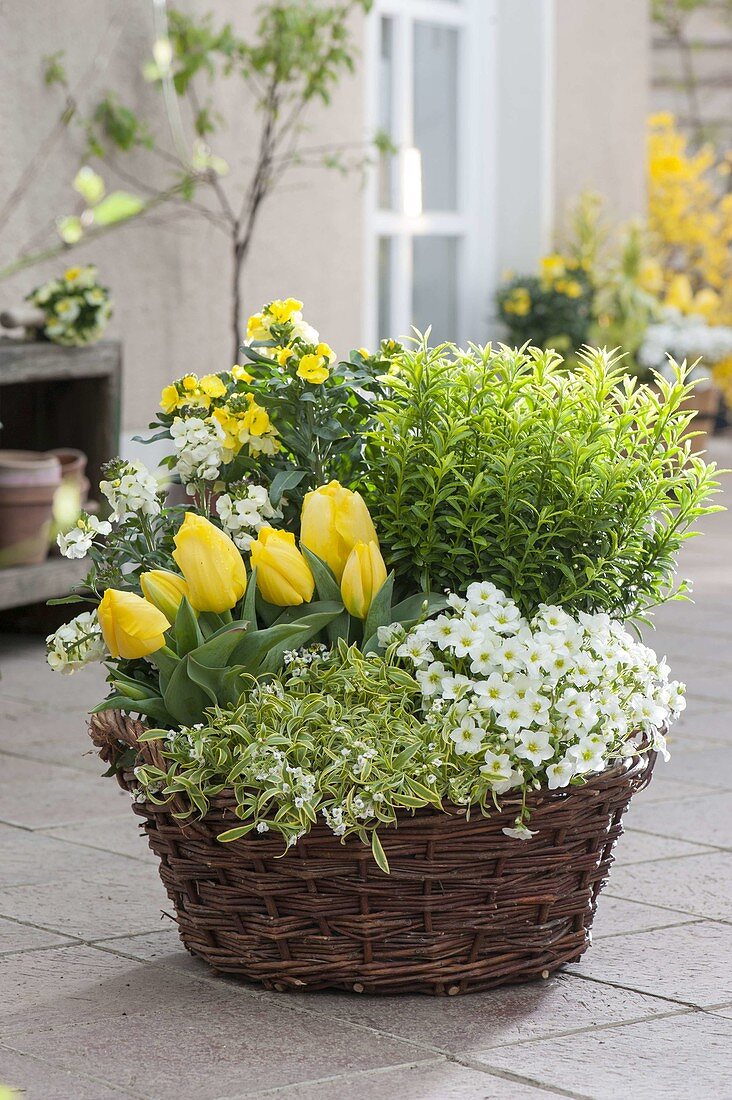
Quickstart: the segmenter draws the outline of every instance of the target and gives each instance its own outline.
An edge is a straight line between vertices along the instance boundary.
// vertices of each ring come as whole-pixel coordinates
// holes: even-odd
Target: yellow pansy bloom
[[[332,348],[327,343],[318,343],[316,347],[316,354],[322,356],[331,365],[336,359],[336,355]]]
[[[269,328],[262,313],[258,312],[249,317],[247,323],[247,340],[265,340],[269,339]]]
[[[301,358],[297,371],[297,375],[305,381],[312,384],[319,384],[325,381],[329,376],[330,372],[321,355],[313,354],[306,354]]]
[[[214,399],[223,396],[226,392],[226,387],[222,380],[215,374],[210,374],[203,377],[200,381],[199,385],[204,394]]]
[[[275,300],[271,302],[265,307],[267,312],[271,318],[273,323],[282,324],[288,323],[293,319],[293,315],[300,312],[303,307],[303,302],[292,298],[284,300]]]
[[[174,383],[163,388],[160,401],[160,407],[164,413],[170,414],[176,411],[179,405],[180,400],[180,396]]]
[[[237,364],[232,367],[230,372],[233,378],[237,381],[242,381],[246,383],[251,383],[254,379],[252,375],[242,366]]]
[[[529,313],[531,306],[531,297],[527,289],[523,287],[517,287],[508,295],[504,302],[504,311],[507,313],[512,313],[518,316],[525,316]]]
[[[542,258],[540,264],[542,277],[547,280],[552,281],[562,277],[566,271],[566,263],[564,257],[557,253],[553,253]]]

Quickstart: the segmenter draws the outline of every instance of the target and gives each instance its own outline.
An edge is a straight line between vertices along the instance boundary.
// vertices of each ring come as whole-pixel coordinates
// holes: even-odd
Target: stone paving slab
[[[709,1006],[723,1004],[732,1000],[732,924],[699,921],[695,923],[604,939],[600,948],[591,950],[576,964],[570,967],[570,972],[579,975],[694,1006]]]
[[[504,1068],[516,1073],[527,1072],[543,1083],[572,1090],[572,1094],[590,1097],[594,1100],[659,1100],[689,1100],[693,1097],[723,1098],[730,1095],[728,1086],[732,1078],[732,1020],[701,1013],[690,1012],[672,1017],[622,1025],[609,1029],[485,1051],[476,1057],[490,1068]]]
[[[90,818],[102,818],[129,808],[130,797],[114,783],[104,783],[99,778],[61,765],[51,764],[0,754],[0,822],[30,829],[49,828],[76,822],[82,832]]]
[[[689,841],[702,845],[732,849],[732,793],[720,793],[712,792],[703,798],[685,797],[672,802],[648,803],[639,798],[629,809],[624,819],[625,828],[640,830],[648,834]]]
[[[133,1097],[141,1094],[121,1090],[85,1072],[81,1065],[73,1072],[56,1067],[36,1058],[23,1054],[0,1043],[0,1077],[3,1083],[22,1091],[22,1100],[119,1100],[122,1096]]]
[[[646,899],[659,907],[717,920],[732,920],[732,852],[715,852],[715,853],[690,856],[654,864],[616,869],[607,888],[609,896],[633,900]]]

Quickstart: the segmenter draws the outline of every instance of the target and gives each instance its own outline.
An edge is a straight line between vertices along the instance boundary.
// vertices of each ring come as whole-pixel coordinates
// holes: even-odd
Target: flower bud
[[[246,591],[247,579],[246,569],[240,552],[231,538],[208,520],[196,513],[190,511],[185,514],[183,523],[174,538],[175,548],[172,555],[187,582],[189,602],[195,610],[219,613],[229,610],[239,601]]]
[[[130,659],[141,658],[155,652],[165,644],[164,633],[170,626],[165,615],[145,599],[132,592],[107,589],[98,607],[98,619],[106,645],[112,657]]]
[[[178,610],[183,597],[189,598],[188,584],[182,576],[166,570],[151,570],[140,575],[140,583],[145,598],[162,612],[172,625],[175,621]]]
[[[357,542],[375,542],[378,549],[378,539],[369,512],[360,494],[344,488],[336,480],[306,494],[302,508],[300,542],[329,565],[339,583],[349,555]]]
[[[341,584],[341,592],[344,604],[349,613],[358,619],[366,619],[373,599],[386,580],[387,571],[377,543],[373,540],[368,543],[359,540],[352,549],[344,569]]]
[[[250,545],[252,567],[257,569],[257,585],[264,599],[269,603],[282,607],[299,605],[312,599],[314,588],[314,579],[305,559],[295,544],[295,539],[292,533],[265,527],[259,531],[258,539]]]

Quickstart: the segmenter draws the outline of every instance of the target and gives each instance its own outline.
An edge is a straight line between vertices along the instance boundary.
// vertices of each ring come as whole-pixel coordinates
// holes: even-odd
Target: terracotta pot
[[[84,506],[88,498],[90,483],[85,474],[87,462],[87,455],[82,451],[71,448],[55,448],[46,453],[57,456],[61,465],[62,481],[74,484],[78,487],[80,498],[80,506]]]
[[[61,465],[57,456],[46,452],[0,450],[0,567],[42,563],[48,555],[54,496],[61,482]]]

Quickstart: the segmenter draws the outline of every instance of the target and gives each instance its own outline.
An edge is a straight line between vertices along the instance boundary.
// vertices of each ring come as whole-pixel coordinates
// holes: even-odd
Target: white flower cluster
[[[47,659],[49,665],[53,670],[66,674],[70,674],[90,663],[105,660],[106,650],[98,620],[96,610],[80,614],[70,622],[61,626],[56,632],[48,636],[46,640],[48,652]]]
[[[116,521],[123,521],[126,517],[137,515],[154,516],[160,514],[162,507],[159,484],[153,474],[139,461],[130,462],[119,460],[107,469],[108,479],[100,482],[100,489],[108,501],[112,509],[113,517]]]
[[[170,427],[170,432],[177,454],[177,468],[182,483],[187,486],[197,480],[215,481],[219,475],[220,467],[224,459],[225,432],[216,419],[210,418],[205,420],[198,417],[182,418],[176,417]]]
[[[670,379],[674,377],[668,361],[669,355],[679,363],[686,360],[690,363],[700,358],[710,367],[732,354],[732,328],[727,326],[712,326],[700,315],[683,315],[678,310],[666,308],[661,323],[648,326],[638,354],[640,361],[644,366],[658,370]],[[707,373],[703,364],[691,372],[690,379],[697,381],[706,377]]]
[[[75,526],[68,531],[59,533],[57,537],[57,544],[62,556],[71,559],[82,559],[87,555],[96,537],[108,535],[111,531],[111,524],[107,521],[102,521],[96,516],[82,512]]]
[[[669,668],[652,650],[634,640],[621,624],[604,614],[579,614],[575,619],[560,608],[543,606],[530,622],[523,618],[514,602],[491,583],[471,583],[464,598],[449,596],[452,610],[413,628],[398,646],[395,654],[412,662],[423,693],[427,721],[443,731],[459,754],[483,754],[481,771],[497,794],[527,784],[546,784],[552,789],[565,786],[575,777],[603,770],[611,760],[636,751],[638,735],[667,755],[663,728],[684,709],[683,685],[668,680]]]
[[[282,512],[272,505],[265,487],[243,482],[228,486],[228,492],[219,496],[216,502],[216,509],[224,529],[233,539],[239,549],[246,551],[262,527],[271,525],[271,519],[282,519]]]

